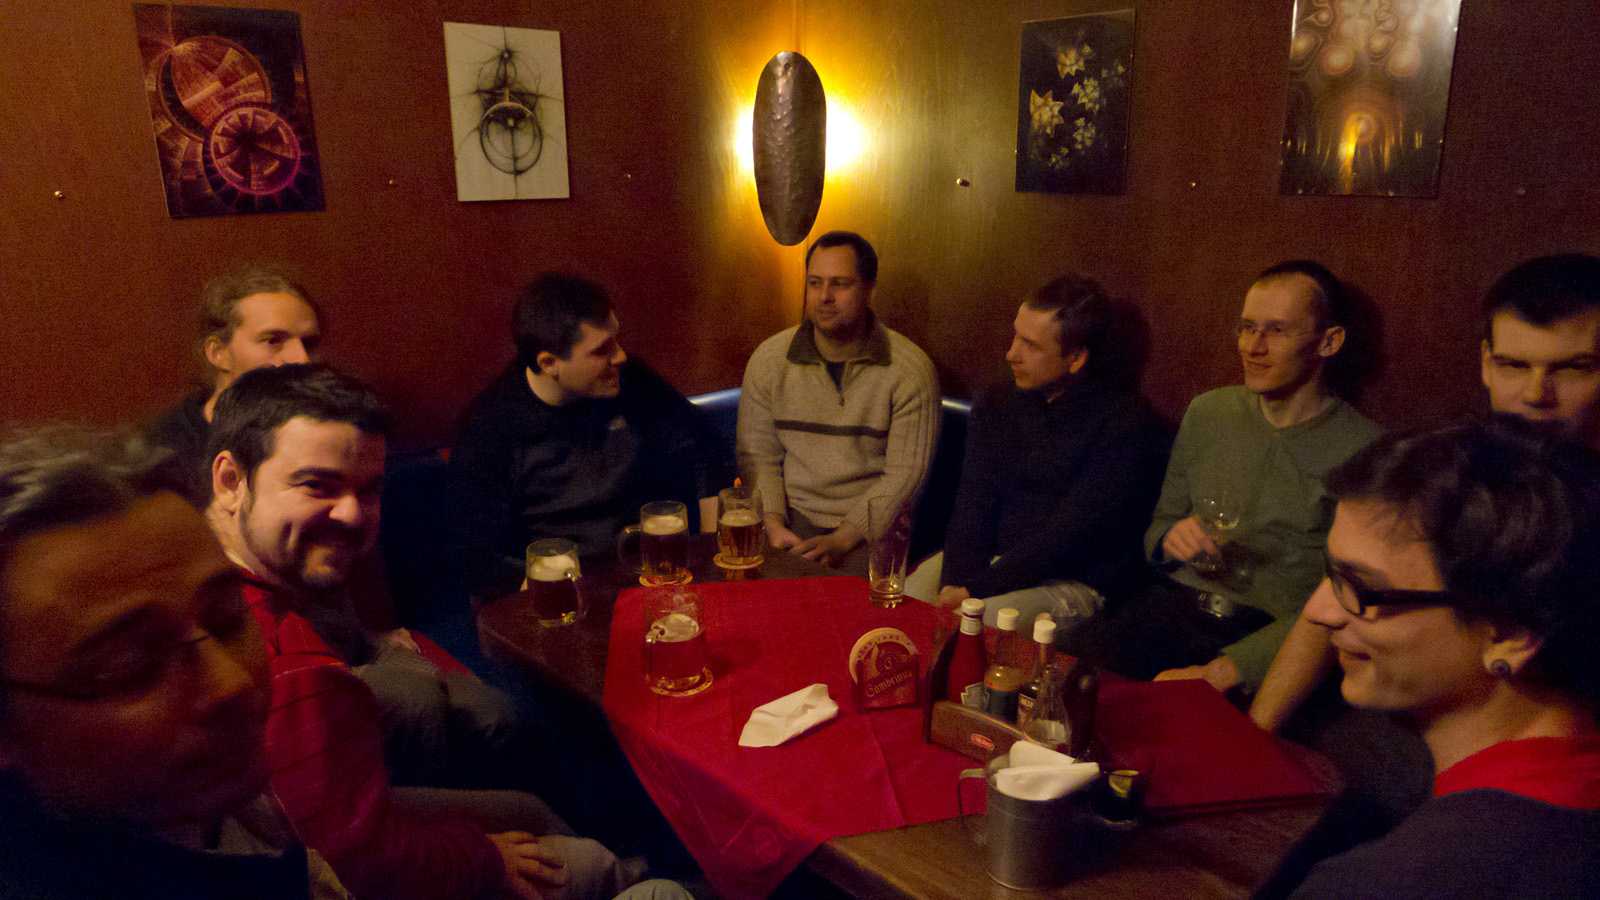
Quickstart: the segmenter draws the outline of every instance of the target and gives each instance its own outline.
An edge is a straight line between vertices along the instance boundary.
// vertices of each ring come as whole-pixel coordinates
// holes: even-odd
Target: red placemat
[[[957,816],[956,775],[972,763],[958,753],[923,742],[921,711],[915,707],[860,712],[854,704],[846,658],[857,639],[872,628],[890,626],[906,632],[926,658],[931,645],[935,610],[914,600],[895,610],[878,610],[868,603],[866,581],[855,577],[695,584],[702,598],[714,683],[707,691],[687,697],[662,697],[646,689],[641,669],[641,643],[645,628],[642,590],[623,591],[616,602],[606,669],[604,708],[622,747],[644,785],[720,893],[729,898],[764,897],[820,844],[830,839]],[[838,717],[779,747],[742,748],[737,737],[754,708],[820,681],[840,708]]]
[[[1153,815],[1170,817],[1246,807],[1296,803],[1327,795],[1329,789],[1304,766],[1203,679],[1143,682],[1107,678],[1100,692],[1095,732],[1114,762],[1148,771],[1146,806]]]

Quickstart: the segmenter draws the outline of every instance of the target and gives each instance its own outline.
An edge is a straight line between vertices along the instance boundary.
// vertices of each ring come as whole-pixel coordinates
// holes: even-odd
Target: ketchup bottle
[[[960,610],[961,618],[959,631],[956,637],[948,670],[945,692],[945,699],[958,703],[962,703],[962,694],[968,686],[975,684],[982,685],[987,663],[987,655],[982,633],[983,625],[984,601],[976,598],[968,598],[962,602]]]

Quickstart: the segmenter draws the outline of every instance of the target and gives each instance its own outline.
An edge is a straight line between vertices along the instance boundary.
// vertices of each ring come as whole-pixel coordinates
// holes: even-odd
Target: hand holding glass
[[[1198,498],[1195,505],[1196,516],[1202,530],[1219,548],[1230,542],[1232,532],[1238,527],[1242,513],[1242,502],[1236,493],[1226,490],[1219,490]],[[1206,552],[1197,555],[1189,561],[1198,573],[1209,576],[1220,575],[1226,568],[1222,554]]]

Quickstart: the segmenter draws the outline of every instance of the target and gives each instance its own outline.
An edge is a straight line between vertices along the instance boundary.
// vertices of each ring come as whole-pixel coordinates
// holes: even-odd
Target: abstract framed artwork
[[[1124,188],[1129,127],[1135,10],[1127,10],[1026,23],[1022,25],[1016,176],[1016,191],[1099,194],[1121,194]]]
[[[459,201],[565,198],[569,196],[568,166],[559,34],[554,31],[454,23],[444,23],[444,32]]]
[[[137,3],[133,9],[155,139],[169,214],[175,218],[273,212],[322,210],[323,196],[298,14],[286,11]]]
[[[1296,0],[1289,56],[1290,82],[1282,155],[1281,192],[1287,194],[1403,196],[1432,196],[1436,194],[1460,0],[1380,0],[1357,4],[1328,0]]]

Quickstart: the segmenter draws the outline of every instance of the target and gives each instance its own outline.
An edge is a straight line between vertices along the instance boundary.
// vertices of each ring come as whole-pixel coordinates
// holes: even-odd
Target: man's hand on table
[[[860,531],[848,520],[832,531],[797,543],[790,551],[807,559],[833,567],[837,567],[846,555],[862,543],[864,538]]]
[[[1221,554],[1221,548],[1202,528],[1197,517],[1192,516],[1179,521],[1171,527],[1163,538],[1161,546],[1166,556],[1176,560],[1186,562],[1201,554],[1215,557]]]
[[[1205,665],[1172,669],[1161,672],[1155,676],[1154,681],[1189,679],[1204,679],[1220,692],[1226,692],[1239,684],[1242,680],[1240,672],[1232,661],[1227,656],[1220,656]]]
[[[971,597],[967,589],[952,585],[941,588],[935,604],[941,608],[956,609],[962,601]]]
[[[505,832],[488,835],[501,854],[504,864],[503,896],[520,900],[543,900],[547,895],[566,884],[565,863],[557,852],[541,843],[534,835],[524,832]]]
[[[782,519],[776,514],[767,512],[764,516],[764,522],[768,540],[771,546],[776,549],[786,550],[792,548],[800,543],[800,538],[787,528]]]

